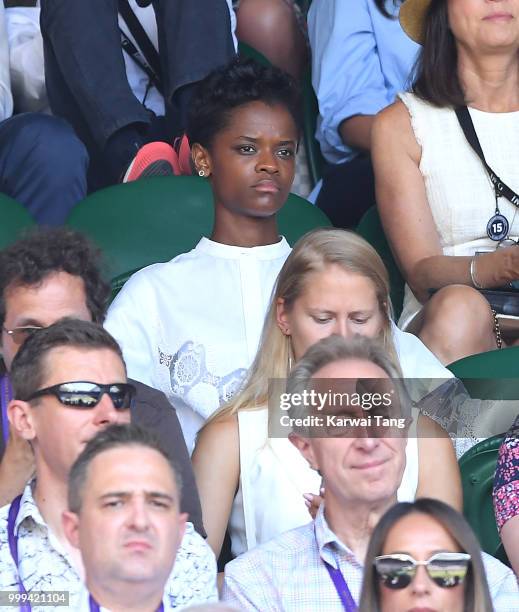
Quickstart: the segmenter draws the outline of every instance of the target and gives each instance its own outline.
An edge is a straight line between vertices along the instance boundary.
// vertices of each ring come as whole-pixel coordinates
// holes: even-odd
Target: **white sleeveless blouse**
[[[424,180],[428,202],[436,225],[444,255],[463,256],[471,255],[478,251],[495,249],[496,244],[487,237],[486,231],[487,223],[495,210],[495,200],[494,191],[488,175],[479,158],[467,142],[453,110],[449,108],[437,108],[408,93],[398,95],[409,111],[415,137],[421,148],[420,170]],[[515,191],[519,194],[519,112],[503,113],[489,113],[470,108],[470,113],[486,159],[491,168]],[[405,328],[422,307],[410,289],[406,285],[403,311],[398,326]],[[500,212],[506,216],[510,224],[510,236],[519,237],[519,215],[516,207],[504,198],[499,198]]]
[[[303,493],[319,493],[321,478],[316,471],[312,470],[297,449],[285,438],[268,438],[268,408],[238,412],[240,451],[240,475],[239,488],[233,504],[229,524],[232,552],[236,556],[279,535],[285,531],[308,523],[311,519],[302,497]],[[402,482],[398,492],[398,501],[414,501],[418,482],[418,444],[416,434],[416,424],[417,412],[413,412],[413,420],[406,449],[406,466]]]

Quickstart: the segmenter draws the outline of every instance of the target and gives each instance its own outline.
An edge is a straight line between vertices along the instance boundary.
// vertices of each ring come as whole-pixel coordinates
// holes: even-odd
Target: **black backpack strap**
[[[139,59],[139,52],[126,36],[122,35],[123,47],[130,55],[148,75],[153,83],[162,94],[161,77],[161,69],[160,58],[158,53],[135,14],[131,8],[127,0],[118,0],[118,10],[128,28],[138,45],[144,57]],[[143,63],[142,59],[146,60]]]

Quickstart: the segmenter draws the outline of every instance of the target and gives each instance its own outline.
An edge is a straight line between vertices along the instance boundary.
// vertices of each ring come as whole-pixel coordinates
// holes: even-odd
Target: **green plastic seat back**
[[[104,253],[111,278],[156,262],[167,261],[179,254],[191,250],[203,235],[209,236],[212,229],[214,216],[212,193],[208,182],[198,177],[190,176],[149,178],[148,179],[110,187],[90,195],[75,207],[67,220],[67,224],[91,237]],[[279,229],[291,245],[302,235],[313,228],[332,225],[326,215],[303,198],[291,194],[278,216]]]
[[[500,434],[483,441],[466,452],[459,460],[464,498],[464,514],[479,539],[482,549],[508,564],[508,560],[498,535],[492,500],[492,489],[499,447],[505,435]],[[514,399],[518,398],[519,380],[519,347],[512,347],[505,349],[486,352],[464,358],[449,365],[449,370],[462,381],[472,397],[484,399]]]
[[[481,399],[504,399],[519,400],[519,346],[499,350],[489,351],[461,359],[449,365],[448,369],[458,378],[462,380],[467,390],[473,397]]]
[[[0,249],[5,248],[17,240],[26,229],[35,226],[35,222],[26,209],[18,202],[4,194],[0,194]]]
[[[260,52],[246,43],[239,41],[238,44],[238,54],[241,56],[252,59],[264,66],[271,66],[271,62]]]
[[[321,179],[325,162],[324,158],[321,152],[320,145],[315,136],[317,123],[317,119],[319,114],[318,101],[312,86],[310,67],[306,72],[303,78],[302,88],[303,102],[303,139],[305,147],[310,177],[313,188],[320,179]]]
[[[158,177],[109,187],[95,192],[76,205],[67,219],[67,225],[85,233],[100,247],[105,256],[110,277],[157,262],[166,261],[179,254],[192,249],[201,236],[210,232],[213,222],[213,212],[211,191],[207,182],[197,177]]]
[[[311,3],[311,0],[296,0],[296,2],[299,6],[304,15],[307,13]]]
[[[332,227],[332,224],[324,212],[309,202],[305,199],[294,194],[290,194],[286,203],[278,214],[278,226],[281,235],[285,236],[290,245],[293,246],[301,236],[314,229],[325,227]]]
[[[376,207],[370,207],[366,212],[360,221],[356,231],[362,237],[373,246],[383,261],[389,273],[390,288],[390,292],[395,318],[397,321],[402,311],[405,282],[395,261],[383,230]]]
[[[127,281],[133,274],[139,270],[139,268],[137,268],[118,275],[111,280],[111,290],[110,303],[113,301],[124,285]]]
[[[519,346],[499,350],[495,350],[470,356],[459,360],[451,364],[448,368],[459,378],[514,378],[519,377]]]
[[[474,531],[483,550],[506,563],[507,559],[497,529],[492,498],[492,489],[499,448],[504,438],[504,433],[483,441],[470,449],[458,460],[461,473],[464,504],[464,515]]]

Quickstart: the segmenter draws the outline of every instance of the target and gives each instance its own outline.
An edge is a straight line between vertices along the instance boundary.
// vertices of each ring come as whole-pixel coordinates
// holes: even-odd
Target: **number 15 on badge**
[[[500,214],[494,214],[490,219],[487,224],[487,234],[490,239],[494,241],[498,242],[502,240],[508,236],[509,230],[509,224],[507,219],[504,215]]]

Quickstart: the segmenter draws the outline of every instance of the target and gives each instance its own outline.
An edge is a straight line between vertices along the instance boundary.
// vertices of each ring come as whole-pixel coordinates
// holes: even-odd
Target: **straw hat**
[[[403,29],[410,38],[419,44],[423,44],[423,33],[425,17],[430,4],[432,0],[405,0],[400,7],[399,18],[400,23]]]

